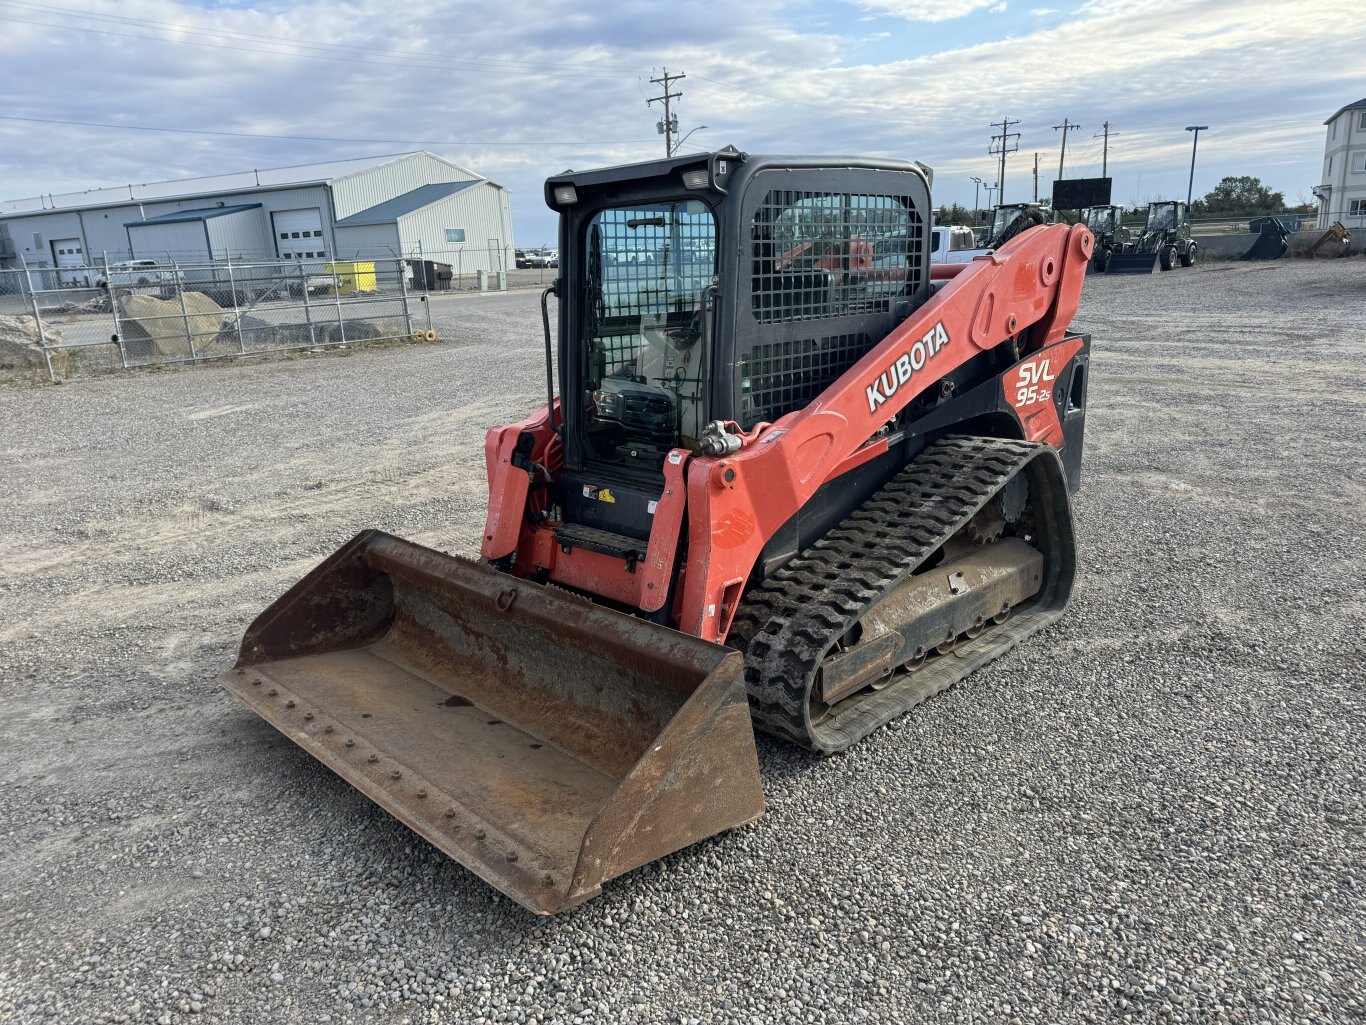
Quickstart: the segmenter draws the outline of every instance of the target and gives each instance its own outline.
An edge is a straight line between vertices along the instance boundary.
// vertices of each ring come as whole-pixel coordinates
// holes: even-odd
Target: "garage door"
[[[84,284],[84,274],[73,273],[72,268],[85,268],[87,261],[80,238],[52,240],[51,244],[60,281],[64,284]]]
[[[272,214],[277,253],[281,259],[325,259],[327,255],[320,213],[317,208],[279,211]]]

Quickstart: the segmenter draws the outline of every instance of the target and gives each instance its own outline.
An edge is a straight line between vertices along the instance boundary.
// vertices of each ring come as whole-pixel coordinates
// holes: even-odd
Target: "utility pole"
[[[1196,151],[1198,144],[1198,137],[1201,130],[1208,130],[1208,126],[1195,125],[1197,126],[1187,126],[1186,130],[1194,133],[1193,140],[1192,154],[1190,176],[1188,183],[1188,190],[1187,205],[1189,210],[1192,196],[1193,184],[1193,176],[1195,167]]]
[[[1005,167],[1007,155],[1018,151],[1019,132],[1011,133],[1010,128],[1021,123],[1019,120],[1013,120],[1003,117],[1003,121],[999,123],[993,123],[989,126],[996,129],[999,125],[1001,132],[992,136],[992,141],[988,154],[1000,156],[998,180],[995,187],[1000,189],[1000,196],[1003,201],[1004,193]],[[1017,140],[1012,144],[1011,139]]]
[[[681,99],[681,92],[670,92],[673,83],[686,77],[685,73],[670,75],[665,67],[660,78],[652,78],[649,82],[662,86],[662,96],[647,98],[647,106],[657,102],[662,102],[664,115],[662,120],[657,123],[658,132],[664,136],[666,144],[666,157],[671,157],[674,150],[673,140],[678,131],[678,123],[676,115],[672,114],[671,107],[672,100]]]
[[[1103,127],[1103,133],[1092,138],[1101,137],[1103,142],[1102,177],[1108,177],[1108,140],[1112,135],[1117,136],[1122,133],[1117,132],[1113,133],[1109,131],[1109,122],[1105,121]]]
[[[975,184],[974,200],[973,219],[975,224],[980,218],[980,207],[979,203],[980,193],[980,189],[983,183],[982,179],[974,176],[970,178]]]
[[[1038,203],[1038,163],[1039,155],[1035,151],[1034,156],[1033,181],[1033,202]]]
[[[1061,179],[1064,177],[1064,167],[1066,143],[1068,131],[1072,129],[1080,128],[1080,125],[1072,123],[1065,117],[1064,123],[1058,126],[1054,126],[1054,130],[1062,130],[1062,138],[1058,178]]]

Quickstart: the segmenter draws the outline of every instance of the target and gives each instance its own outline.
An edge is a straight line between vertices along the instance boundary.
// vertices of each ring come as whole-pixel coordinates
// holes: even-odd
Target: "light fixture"
[[[701,190],[709,188],[711,184],[710,175],[708,169],[695,169],[682,173],[682,180],[685,187],[691,190]]]
[[[575,188],[572,185],[556,186],[553,192],[554,198],[558,205],[570,205],[576,203],[578,198]]]

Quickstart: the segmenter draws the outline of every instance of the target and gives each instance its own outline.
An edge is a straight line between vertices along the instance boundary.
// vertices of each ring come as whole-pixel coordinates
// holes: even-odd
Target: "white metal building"
[[[77,268],[132,258],[184,264],[251,259],[350,260],[417,256],[459,266],[459,273],[507,269],[513,245],[508,189],[429,152],[410,153],[109,188],[0,203],[0,268],[68,268],[74,279]]]
[[[1366,97],[1354,103],[1343,107],[1325,122],[1326,130],[1323,183],[1313,190],[1320,201],[1318,226],[1325,229],[1336,220],[1352,231],[1366,228]]]

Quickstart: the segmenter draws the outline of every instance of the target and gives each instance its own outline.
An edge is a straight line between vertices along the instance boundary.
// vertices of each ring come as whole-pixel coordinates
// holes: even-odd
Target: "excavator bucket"
[[[1154,252],[1142,252],[1140,253],[1117,253],[1112,256],[1106,270],[1106,274],[1151,274],[1157,271],[1159,254]]]
[[[439,849],[533,912],[550,915],[595,896],[605,881],[761,814],[764,806],[740,654],[724,647],[593,604],[574,594],[518,578],[375,531],[366,531],[332,555],[261,614],[246,632],[237,665],[222,677],[225,687],[274,727]]]

